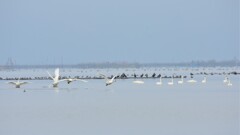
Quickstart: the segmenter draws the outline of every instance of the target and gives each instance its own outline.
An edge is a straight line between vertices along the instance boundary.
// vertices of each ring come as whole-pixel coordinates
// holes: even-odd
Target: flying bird
[[[28,82],[20,82],[20,78],[19,77],[18,81],[14,82],[7,82],[8,84],[12,84],[13,85],[17,88],[20,88],[21,86],[22,85],[30,83]]]
[[[102,74],[99,75],[104,78],[106,82],[106,86],[113,84],[116,80],[115,79],[117,75],[113,76],[111,79],[107,79],[109,78]]]
[[[58,87],[58,84],[63,81],[67,81],[65,80],[59,80],[60,75],[59,68],[58,68],[56,69],[55,70],[55,76],[53,77],[47,70],[47,72],[49,76],[53,81],[52,85],[54,86],[52,87]]]
[[[87,83],[85,82],[89,82],[88,81],[80,79],[74,78],[69,78],[65,79],[61,79],[67,81],[68,85],[69,84],[75,81],[81,81]]]

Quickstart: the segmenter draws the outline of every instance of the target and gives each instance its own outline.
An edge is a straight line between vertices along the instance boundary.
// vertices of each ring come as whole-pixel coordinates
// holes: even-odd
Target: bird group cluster
[[[224,83],[228,86],[232,86],[232,84],[230,80],[226,75],[225,78],[223,81],[223,83]],[[191,79],[186,81],[188,83],[197,83],[197,80]],[[157,85],[162,85],[163,84],[162,79],[162,78],[161,76],[159,82],[156,82]],[[171,81],[166,84],[170,85],[174,85],[173,76],[171,80]],[[204,78],[201,82],[202,83],[207,83],[207,78],[205,75]],[[184,82],[183,77],[180,78],[182,79],[177,82],[179,84],[183,84]],[[136,83],[138,83],[137,81]],[[144,83],[143,81],[142,83]]]
[[[58,87],[58,83],[66,81],[69,85],[72,82],[76,81],[87,82],[86,80],[75,78],[58,79],[60,78],[60,71],[58,67],[56,70],[55,68],[55,74],[53,77],[47,70],[47,72],[49,76],[53,81],[52,86],[54,87]],[[108,77],[102,74],[99,74],[100,77],[105,79],[105,83],[107,87],[108,86],[114,83],[119,76],[120,75],[116,75],[109,79]],[[22,82],[20,81],[20,77],[16,82],[12,81],[6,83],[14,85],[16,88],[20,88],[20,86],[26,84],[31,83],[26,81]],[[225,78],[223,81],[227,86],[232,86],[232,84],[230,80],[226,75]],[[159,78],[161,79],[157,82],[156,81],[156,85],[161,85],[163,84],[162,80],[162,76],[160,74]],[[140,80],[136,80],[132,82],[136,84],[144,84],[144,81]],[[176,83],[181,84],[185,83],[184,82],[184,78],[187,78],[183,76],[181,76],[181,80],[180,80]],[[172,76],[171,79],[171,81],[166,84],[170,85],[174,85],[174,76]],[[193,79],[192,79],[185,81],[188,83],[197,83],[197,81]],[[205,83],[207,82],[207,78],[205,75],[204,78],[201,82],[201,83]]]

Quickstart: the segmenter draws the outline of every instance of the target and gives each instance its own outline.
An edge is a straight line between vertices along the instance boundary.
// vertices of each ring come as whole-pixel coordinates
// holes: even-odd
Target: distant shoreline
[[[95,69],[114,68],[135,68],[154,67],[239,67],[240,65],[240,61],[236,59],[232,59],[234,60],[222,61],[217,61],[213,60],[205,61],[193,61],[189,62],[171,63],[142,63],[132,62],[134,63],[128,62],[109,62],[95,63],[91,63],[71,64],[61,64],[51,65],[47,64],[43,65],[23,65],[13,64],[0,65],[0,70],[9,69],[30,69],[34,68],[36,69],[43,68],[41,69],[54,68],[77,68],[86,69],[91,68]]]

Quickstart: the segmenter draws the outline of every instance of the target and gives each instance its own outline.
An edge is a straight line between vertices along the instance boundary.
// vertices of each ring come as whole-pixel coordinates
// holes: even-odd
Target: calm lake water
[[[200,82],[194,84],[186,83],[181,85],[177,84],[178,79],[174,79],[175,83],[173,86],[166,85],[171,79],[163,79],[163,86],[158,86],[155,84],[159,79],[151,79],[143,80],[146,84],[133,84],[131,79],[127,80],[119,80],[111,86],[106,87],[103,80],[88,80],[88,83],[74,82],[69,85],[65,82],[61,82],[58,89],[49,88],[51,80],[34,81],[30,84],[26,85],[19,89],[15,89],[4,81],[0,81],[0,134],[3,135],[124,135],[161,135],[239,135],[240,111],[239,95],[240,89],[240,81],[239,76],[230,76],[233,86],[230,87],[223,83],[224,76],[209,76],[206,84],[200,83],[204,76],[198,76],[194,78]],[[29,75],[23,71],[5,72],[1,71],[0,76],[6,76]],[[35,71],[39,76],[43,72]]]

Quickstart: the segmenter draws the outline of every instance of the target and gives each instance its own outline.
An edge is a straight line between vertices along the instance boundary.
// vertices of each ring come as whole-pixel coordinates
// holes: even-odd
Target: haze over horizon
[[[159,63],[164,62],[188,62],[194,60],[210,60],[214,59],[218,61],[231,60],[234,58],[239,58],[240,49],[239,38],[239,0],[203,0],[199,1],[185,0],[180,1],[176,0],[169,1],[165,0],[160,1],[156,0],[145,1],[129,0],[116,1],[106,0],[101,1],[93,0],[87,1],[67,0],[35,0],[37,1],[25,0],[20,1],[14,0],[4,0],[0,2],[0,65],[4,65],[8,58],[12,58],[18,64],[73,64],[93,62],[133,62],[148,63],[155,62]]]

